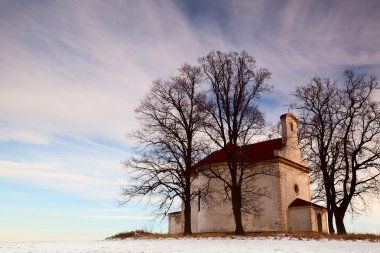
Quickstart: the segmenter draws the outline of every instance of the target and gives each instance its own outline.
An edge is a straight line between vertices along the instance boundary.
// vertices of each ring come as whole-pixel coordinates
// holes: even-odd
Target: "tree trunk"
[[[184,234],[192,234],[191,225],[191,208],[190,201],[186,200],[185,202],[184,215]]]
[[[343,214],[337,213],[335,213],[335,217],[337,232],[339,234],[347,234],[344,223],[344,211]]]
[[[335,234],[335,231],[333,223],[333,212],[330,208],[327,213],[328,213],[328,219],[329,233],[331,234]]]
[[[184,234],[192,234],[191,223],[191,201],[190,184],[190,180],[186,180],[185,194],[184,213]]]
[[[331,184],[328,172],[327,171],[327,164],[325,160],[321,161],[321,165],[320,169],[323,173],[323,180],[325,189],[326,201],[328,220],[329,233],[331,234],[335,234],[335,231],[333,221],[334,213],[332,209],[332,205],[333,201],[330,190]]]
[[[241,194],[237,191],[239,190],[238,187],[232,187],[235,189],[232,189],[232,205],[235,222],[236,227],[235,228],[235,234],[239,234],[237,235],[243,234],[245,233],[242,222],[241,207]]]

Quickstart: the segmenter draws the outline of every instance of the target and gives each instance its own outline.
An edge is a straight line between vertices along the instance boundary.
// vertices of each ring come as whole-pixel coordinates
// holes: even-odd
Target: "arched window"
[[[318,232],[320,232],[321,234],[322,230],[322,218],[320,213],[317,214],[317,218]]]

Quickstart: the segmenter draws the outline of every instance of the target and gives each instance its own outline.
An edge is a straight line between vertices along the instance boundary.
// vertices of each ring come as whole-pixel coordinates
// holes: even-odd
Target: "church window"
[[[318,228],[318,232],[322,232],[322,218],[320,213],[318,213],[317,216],[317,222]]]
[[[294,185],[294,190],[296,193],[297,195],[299,192],[299,188],[297,184]]]

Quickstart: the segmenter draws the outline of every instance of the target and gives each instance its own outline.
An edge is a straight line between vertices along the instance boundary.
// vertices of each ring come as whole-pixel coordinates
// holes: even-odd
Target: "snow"
[[[101,241],[79,242],[35,242],[13,243],[0,243],[0,253],[17,252],[45,253],[46,252],[57,253],[70,252],[77,253],[124,252],[193,252],[255,252],[263,253],[272,252],[280,253],[284,252],[289,253],[303,252],[301,253],[316,252],[341,252],[349,253],[347,252],[363,253],[380,252],[380,242],[357,241],[301,240],[283,238],[281,239],[271,238],[190,238],[183,238],[179,239],[130,239],[119,241]]]

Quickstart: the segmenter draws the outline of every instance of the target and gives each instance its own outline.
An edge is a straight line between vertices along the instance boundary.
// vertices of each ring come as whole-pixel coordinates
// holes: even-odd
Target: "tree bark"
[[[320,169],[322,171],[323,175],[323,180],[325,191],[326,201],[326,205],[327,209],[329,233],[334,234],[335,234],[334,224],[333,222],[334,212],[332,204],[333,204],[333,199],[331,195],[330,186],[331,188],[331,183],[327,169],[327,164],[326,160],[327,154],[326,148],[321,148],[320,154],[321,152],[323,159],[319,159],[321,160],[321,164]]]
[[[331,234],[335,234],[335,231],[333,223],[333,212],[330,207],[330,211],[329,209],[327,213],[328,215],[328,219],[329,233]]]
[[[188,195],[186,191],[186,196],[185,202],[184,215],[184,234],[192,234],[191,223],[191,206],[190,199],[190,195],[189,193]]]
[[[185,204],[184,211],[184,234],[192,234],[191,223],[191,163],[191,153],[188,153],[186,157],[185,158],[185,164],[186,168],[185,175],[185,195],[184,206]],[[188,136],[189,141],[187,142],[189,143],[188,150],[191,150],[191,140]]]
[[[232,187],[234,188],[232,194],[232,205],[235,222],[235,234],[243,234],[245,233],[242,222],[241,203],[241,197],[238,191],[237,187]]]
[[[337,231],[337,234],[347,234],[344,223],[344,213],[340,214],[339,212],[337,213],[335,213],[335,219]]]

